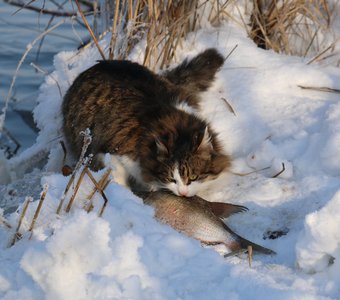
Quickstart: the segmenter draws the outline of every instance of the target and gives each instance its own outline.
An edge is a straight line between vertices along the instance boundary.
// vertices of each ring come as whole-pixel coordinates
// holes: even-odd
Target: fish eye
[[[198,176],[199,175],[193,174],[192,173],[189,177],[190,182],[191,181],[193,181],[197,180]]]

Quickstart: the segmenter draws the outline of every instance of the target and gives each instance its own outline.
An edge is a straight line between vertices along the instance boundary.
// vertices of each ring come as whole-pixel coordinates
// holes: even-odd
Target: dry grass
[[[108,169],[98,181],[96,180],[87,166],[84,166],[82,170],[78,170],[77,175],[77,181],[76,185],[72,190],[72,194],[68,203],[63,213],[69,213],[75,200],[80,187],[84,182],[85,174],[89,178],[93,185],[94,189],[87,197],[85,205],[83,208],[88,212],[92,211],[94,207],[93,202],[93,198],[96,192],[100,193],[103,203],[99,209],[98,213],[98,217],[102,217],[108,202],[108,199],[105,193],[105,189],[111,181],[110,175],[112,169]],[[14,246],[16,242],[22,238],[26,230],[21,229],[24,219],[27,219],[26,214],[29,206],[33,201],[33,197],[27,197],[21,209],[20,215],[17,221],[16,228],[8,247]],[[37,207],[35,210],[28,229],[30,239],[32,238],[34,229],[40,214],[49,187],[45,185],[43,190]],[[4,217],[0,216],[0,225],[5,226],[8,230],[12,230],[12,226]],[[64,193],[66,195],[69,191],[75,179],[75,172],[70,178]],[[55,215],[60,215],[64,200],[63,198],[60,202]]]
[[[44,201],[48,190],[48,186],[49,185],[45,184],[42,192],[41,195],[39,203],[35,212],[32,220],[28,231],[31,232],[30,238],[30,240],[33,234],[33,230],[37,221],[37,219],[39,215]]]
[[[216,0],[185,0],[187,1],[173,0],[166,1],[158,0],[125,0],[117,1],[107,0],[105,6],[109,15],[103,18],[108,20],[112,19],[109,29],[112,34],[108,59],[126,59],[135,45],[142,40],[145,40],[143,64],[152,69],[158,68],[162,69],[168,66],[174,59],[177,47],[181,44],[182,39],[186,37],[188,33],[195,31],[200,27],[202,23],[207,21],[216,25],[220,23],[224,14],[222,14],[230,1],[226,0],[224,4]]]
[[[337,41],[336,37],[332,37],[332,24],[339,12],[340,7],[337,2],[331,8],[326,0],[253,0],[253,6],[248,11],[250,18],[249,35],[260,48],[267,49],[272,49],[277,52],[301,56],[316,55],[325,49],[328,48],[323,54],[323,58],[334,51],[334,46]],[[327,35],[333,39],[324,40],[324,35]]]
[[[22,235],[20,232],[20,230],[22,223],[27,211],[29,205],[33,200],[33,198],[31,197],[26,197],[26,199],[23,205],[22,209],[18,222],[15,232],[9,246],[13,246],[16,242],[17,240],[21,239]]]
[[[134,45],[142,39],[146,39],[143,64],[153,69],[157,64],[161,69],[168,65],[173,58],[177,47],[181,39],[189,32],[195,29],[195,24],[198,5],[199,0],[177,1],[170,0],[166,2],[160,0],[156,1],[146,0],[145,1],[139,0],[124,0],[122,1],[117,1],[113,12],[112,35],[109,58],[123,59],[127,57]]]
[[[188,33],[195,31],[200,28],[201,24],[208,22],[214,26],[220,25],[222,21],[236,22],[245,27],[249,35],[260,48],[271,49],[277,52],[292,55],[308,56],[313,57],[312,62],[324,60],[330,58],[334,61],[334,57],[339,54],[335,50],[335,46],[338,41],[332,34],[332,25],[340,10],[340,5],[337,1],[331,8],[327,0],[255,0],[242,2],[234,0],[189,0],[185,1],[175,0],[164,1],[160,0],[124,0],[118,1],[106,0],[108,19],[113,21],[108,27],[112,34],[108,59],[126,59],[133,48],[139,41],[144,40],[144,57],[143,64],[152,69],[158,68],[163,69],[169,65],[175,57],[176,50]],[[235,6],[238,11],[242,11],[238,17],[235,13]]]

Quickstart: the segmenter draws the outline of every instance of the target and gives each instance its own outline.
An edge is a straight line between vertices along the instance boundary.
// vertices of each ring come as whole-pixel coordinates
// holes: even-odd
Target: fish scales
[[[239,237],[230,230],[212,211],[208,203],[208,202],[197,196],[186,198],[162,192],[156,192],[151,194],[146,198],[145,203],[151,205],[155,208],[155,217],[161,222],[169,225],[178,231],[194,238],[205,244],[211,245],[218,244],[225,244],[232,252],[242,248],[239,242]]]

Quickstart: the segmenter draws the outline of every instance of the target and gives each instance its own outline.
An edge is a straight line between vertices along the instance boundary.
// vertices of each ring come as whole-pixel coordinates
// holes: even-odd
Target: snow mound
[[[226,260],[213,250],[204,248],[197,242],[156,221],[150,208],[126,189],[112,182],[105,191],[109,202],[102,218],[97,216],[99,210],[86,214],[82,207],[87,196],[93,187],[88,179],[84,180],[71,212],[58,217],[55,212],[68,180],[59,174],[63,155],[60,145],[62,119],[61,112],[62,96],[78,74],[92,65],[100,58],[95,48],[86,48],[78,55],[74,52],[61,52],[54,58],[55,71],[48,76],[41,88],[37,106],[34,112],[40,131],[36,144],[6,165],[0,164],[5,172],[17,171],[32,159],[32,154],[48,153],[47,163],[42,174],[41,185],[48,184],[49,188],[43,208],[31,240],[26,235],[12,247],[7,247],[14,233],[0,224],[0,298],[5,299],[261,299],[340,299],[340,280],[339,271],[340,169],[340,106],[337,94],[303,89],[299,86],[340,88],[340,69],[306,64],[308,59],[282,55],[257,48],[240,27],[228,24],[219,28],[208,27],[190,35],[176,54],[179,62],[187,56],[192,56],[207,48],[215,47],[226,56],[237,43],[237,48],[225,63],[211,89],[202,95],[201,116],[209,121],[221,140],[225,151],[233,160],[232,173],[225,176],[203,196],[208,200],[234,203],[247,206],[250,211],[230,217],[227,224],[240,235],[275,251],[277,256],[255,256],[251,269],[243,257],[233,257]],[[23,191],[37,192],[38,184],[35,176],[0,189],[7,193],[6,203],[17,197],[24,198]],[[38,202],[34,201],[30,206],[22,225],[22,230],[26,233]],[[15,229],[21,210],[5,216]],[[142,62],[142,53],[137,46],[129,59]],[[110,40],[107,36],[101,43],[106,51]],[[103,200],[97,197],[95,201],[98,207]]]
[[[340,191],[338,191],[330,201],[320,210],[307,215],[305,221],[305,227],[297,246],[297,263],[303,270],[309,273],[316,272],[326,271],[329,266],[333,270],[329,270],[329,272],[339,270],[340,264],[340,195]],[[340,276],[336,279],[340,280]]]

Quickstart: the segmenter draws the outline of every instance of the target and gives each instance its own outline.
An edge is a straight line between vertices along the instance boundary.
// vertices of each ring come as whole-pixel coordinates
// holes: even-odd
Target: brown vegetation
[[[314,55],[328,47],[329,48],[326,54],[330,54],[334,48],[336,42],[336,38],[327,45],[323,44],[322,35],[327,32],[331,34],[331,27],[334,20],[339,12],[339,5],[334,3],[334,7],[330,7],[327,0],[320,1],[316,0],[276,0],[254,0],[252,8],[250,12],[250,24],[249,35],[260,48],[267,49],[273,49],[273,51],[294,55],[306,56],[310,54]]]

